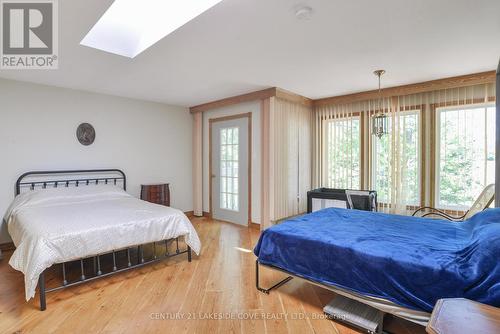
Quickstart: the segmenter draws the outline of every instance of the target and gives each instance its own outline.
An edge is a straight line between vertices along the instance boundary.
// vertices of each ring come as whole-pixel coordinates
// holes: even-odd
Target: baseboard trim
[[[250,228],[254,228],[260,230],[261,226],[262,225],[254,222],[249,222],[249,226]]]
[[[194,211],[188,211],[184,212],[188,218],[200,218],[198,217],[210,218],[210,213],[204,211],[202,216],[196,216],[194,215]]]
[[[203,211],[203,216],[196,216],[194,215],[194,211],[188,211],[184,212],[189,219],[196,218],[201,218],[201,217],[210,219],[211,218],[212,218],[210,213],[205,211]],[[253,228],[260,230],[262,225],[251,221],[248,221],[248,227]]]

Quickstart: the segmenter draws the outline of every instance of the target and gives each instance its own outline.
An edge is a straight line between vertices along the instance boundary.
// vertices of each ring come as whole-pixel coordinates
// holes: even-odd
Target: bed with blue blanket
[[[329,208],[292,219],[263,231],[254,251],[259,264],[272,267],[323,285],[335,287],[364,296],[379,298],[407,309],[419,312],[431,312],[436,301],[441,298],[465,298],[500,307],[500,209],[488,209],[463,222],[456,222],[345,209]]]

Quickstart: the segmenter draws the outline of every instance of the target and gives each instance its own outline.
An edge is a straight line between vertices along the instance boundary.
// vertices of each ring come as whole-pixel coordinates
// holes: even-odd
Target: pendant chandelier
[[[379,95],[378,104],[375,114],[372,118],[372,134],[376,136],[380,139],[383,135],[388,134],[388,118],[383,107],[382,99],[381,86],[381,77],[385,72],[385,70],[377,70],[373,72],[378,78],[378,91]]]

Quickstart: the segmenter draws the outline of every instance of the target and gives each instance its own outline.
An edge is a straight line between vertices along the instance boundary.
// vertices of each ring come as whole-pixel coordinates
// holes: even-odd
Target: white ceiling
[[[383,86],[387,87],[495,69],[500,55],[500,0],[494,0],[296,0],[225,0],[165,38],[132,60],[79,45],[81,40],[111,4],[112,0],[59,0],[59,70],[0,70],[0,77],[168,103],[176,105],[189,106],[273,86],[277,86],[311,98],[318,98],[374,89],[377,82],[371,71],[382,67],[388,71],[383,80]],[[310,20],[297,20],[293,10],[299,3],[310,6],[315,10]]]

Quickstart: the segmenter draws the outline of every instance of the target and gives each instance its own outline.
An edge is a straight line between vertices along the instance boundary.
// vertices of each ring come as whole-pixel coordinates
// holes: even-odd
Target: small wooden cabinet
[[[163,184],[145,184],[141,185],[141,199],[153,203],[168,206],[170,206],[170,191],[168,182]]]
[[[440,299],[436,304],[432,313],[431,318],[426,329],[429,334],[455,334],[460,333],[495,334],[500,333],[500,309],[487,305],[461,298],[451,299]]]

